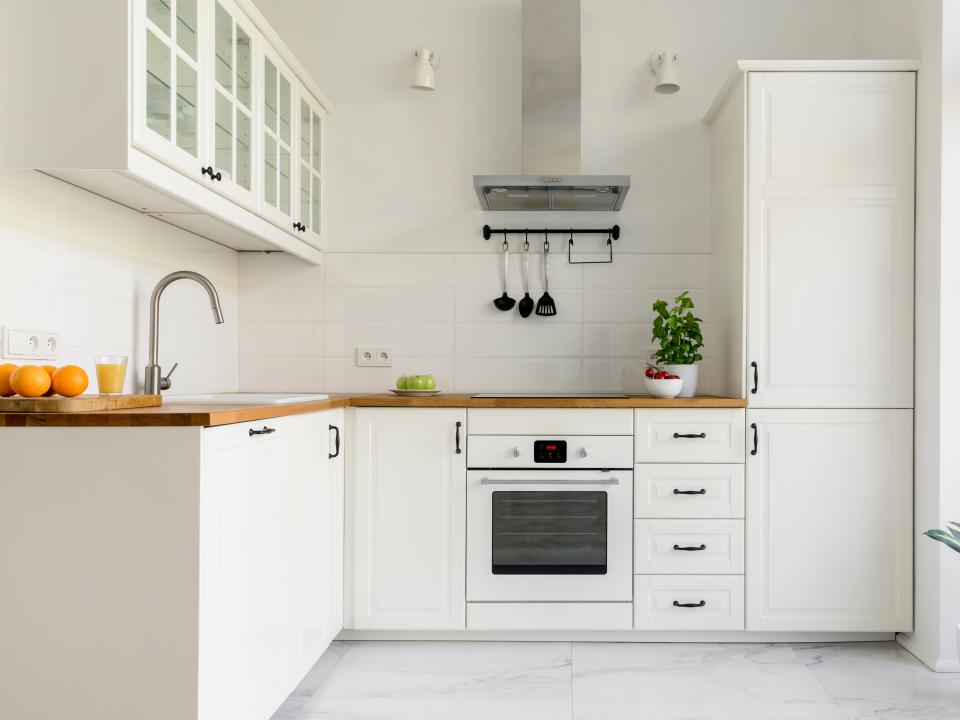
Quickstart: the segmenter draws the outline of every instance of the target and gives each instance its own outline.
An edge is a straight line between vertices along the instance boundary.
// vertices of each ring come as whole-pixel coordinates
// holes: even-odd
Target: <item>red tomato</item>
[[[668,373],[664,371],[660,371],[655,374],[655,379],[665,379],[668,377]]]
[[[646,371],[645,372],[645,376],[648,378],[654,378],[656,373],[655,369],[651,367],[647,367]]]

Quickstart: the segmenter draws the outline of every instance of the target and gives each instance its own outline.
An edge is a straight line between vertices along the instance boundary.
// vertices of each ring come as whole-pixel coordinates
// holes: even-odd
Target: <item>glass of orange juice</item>
[[[95,357],[95,363],[99,394],[118,394],[123,392],[128,356],[115,356],[104,355]]]

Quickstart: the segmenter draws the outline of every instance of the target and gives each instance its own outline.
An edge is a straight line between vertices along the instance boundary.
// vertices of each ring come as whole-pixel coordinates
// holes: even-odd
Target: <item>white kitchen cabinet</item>
[[[748,630],[793,631],[908,631],[912,629],[912,412],[908,410],[766,410],[748,410],[747,503],[746,601]]]
[[[635,462],[718,463],[743,463],[744,443],[744,410],[719,408],[697,409],[674,408],[636,409]]]
[[[466,475],[466,411],[462,409],[416,408],[358,408],[352,411],[350,434],[351,479],[348,506],[351,615],[346,624],[351,629],[465,629]]]
[[[7,110],[3,116],[5,132],[0,140],[0,168],[38,169],[142,212],[237,250],[280,249],[315,263],[321,262],[320,215],[314,212],[312,178],[308,217],[318,223],[299,229],[294,159],[300,154],[299,138],[294,134],[296,89],[322,115],[333,108],[250,0],[96,0],[58,5],[53,23],[44,4],[2,0],[3,25],[0,29],[4,59],[10,67],[36,54],[37,38],[43,38],[46,51],[31,64],[31,73],[6,73],[0,83]],[[265,58],[282,73],[282,79],[265,72]],[[312,122],[310,152],[322,142],[322,123],[316,125],[321,137],[314,143]],[[69,109],[69,128],[63,125],[64,109]]]
[[[7,585],[0,597],[0,617],[22,632],[5,634],[4,692],[0,694],[0,717],[96,717],[100,720],[195,718],[199,720],[267,720],[342,629],[342,562],[343,470],[332,425],[343,431],[342,409],[211,428],[187,427],[4,428],[0,440],[5,469],[0,480],[0,548],[30,548],[30,552],[0,553],[0,571]],[[48,693],[50,647],[56,647],[58,693]],[[49,457],[43,473],[34,472],[39,456]]]
[[[749,72],[746,79],[745,223],[747,270],[746,308],[747,330],[746,386],[751,407],[773,408],[862,407],[912,408],[915,115],[915,72]],[[744,105],[729,104],[723,112],[744,113]]]
[[[297,130],[296,135],[299,148],[297,163],[297,202],[300,231],[306,233],[309,241],[314,244],[320,244],[322,209],[322,172],[325,113],[321,104],[316,101],[302,84],[297,82]]]

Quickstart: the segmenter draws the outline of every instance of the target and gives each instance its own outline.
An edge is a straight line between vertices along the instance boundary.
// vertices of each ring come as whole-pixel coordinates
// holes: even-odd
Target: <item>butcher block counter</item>
[[[745,399],[713,396],[699,396],[692,398],[658,399],[646,395],[599,397],[477,397],[465,394],[440,394],[429,396],[402,396],[386,394],[330,394],[328,399],[283,404],[189,403],[166,402],[159,407],[89,412],[57,413],[0,413],[0,427],[82,427],[217,426],[314,412],[343,407],[505,408],[746,408]]]

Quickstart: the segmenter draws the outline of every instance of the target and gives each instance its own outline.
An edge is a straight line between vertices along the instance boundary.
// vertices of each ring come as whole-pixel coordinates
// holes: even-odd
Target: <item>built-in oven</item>
[[[472,602],[629,602],[632,598],[632,436],[478,436],[468,439],[467,597]]]

